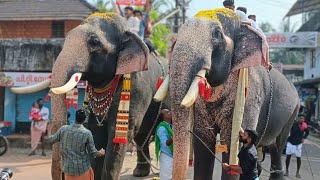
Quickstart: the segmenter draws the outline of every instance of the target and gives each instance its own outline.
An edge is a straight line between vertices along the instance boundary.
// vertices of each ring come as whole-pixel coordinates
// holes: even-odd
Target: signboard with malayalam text
[[[316,32],[297,32],[293,33],[288,32],[284,33],[266,33],[266,38],[270,48],[314,48],[318,47],[318,33]]]
[[[0,86],[15,87],[27,86],[36,84],[44,81],[50,78],[51,73],[44,73],[24,72],[0,72]],[[77,86],[79,88],[85,88],[86,86],[86,81],[80,81]]]
[[[130,5],[139,6],[143,6],[145,5],[147,0],[117,0],[116,3],[120,5]]]

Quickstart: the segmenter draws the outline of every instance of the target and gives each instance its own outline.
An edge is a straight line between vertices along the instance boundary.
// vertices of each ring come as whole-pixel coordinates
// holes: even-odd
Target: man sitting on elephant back
[[[172,116],[171,112],[167,109],[165,109],[160,112],[163,116],[164,121],[161,122],[158,126],[156,132],[155,144],[156,146],[156,152],[157,162],[159,159],[159,153],[160,155],[160,179],[163,180],[171,180],[172,178],[173,157],[173,142],[172,137],[173,139],[172,122]]]

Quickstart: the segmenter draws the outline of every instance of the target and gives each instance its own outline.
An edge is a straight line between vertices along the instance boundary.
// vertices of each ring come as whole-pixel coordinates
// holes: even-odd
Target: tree
[[[269,22],[262,22],[260,25],[260,29],[265,33],[267,33],[276,32],[276,31]]]
[[[109,0],[95,0],[94,2],[94,6],[101,12],[110,12],[111,10],[110,8],[106,8],[109,6],[110,2]]]

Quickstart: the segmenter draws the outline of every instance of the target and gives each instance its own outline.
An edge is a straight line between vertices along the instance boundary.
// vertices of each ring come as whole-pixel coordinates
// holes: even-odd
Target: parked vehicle
[[[5,126],[4,125],[1,121],[0,124],[0,156],[4,155],[8,150],[9,146],[9,144],[7,139],[4,135],[3,137],[1,130],[2,131],[1,129]]]

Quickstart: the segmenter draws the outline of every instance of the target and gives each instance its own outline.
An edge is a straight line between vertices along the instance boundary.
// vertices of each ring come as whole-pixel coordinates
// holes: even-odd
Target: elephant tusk
[[[207,70],[203,69],[199,71],[197,75],[194,79],[186,95],[182,101],[181,106],[185,108],[188,108],[193,105],[196,100],[198,96],[199,91],[198,84],[201,79],[205,77],[206,71]]]
[[[167,96],[169,88],[169,75],[167,75],[165,79],[154,96],[153,99],[157,102],[163,101],[166,96]]]
[[[48,79],[44,81],[33,85],[21,87],[12,87],[11,90],[13,93],[18,94],[23,94],[34,93],[45,89],[49,87],[51,83],[51,79]]]
[[[55,94],[64,94],[71,90],[77,85],[81,78],[82,74],[83,73],[76,73],[72,75],[72,76],[66,84],[60,87],[52,88],[51,87],[51,91]]]

